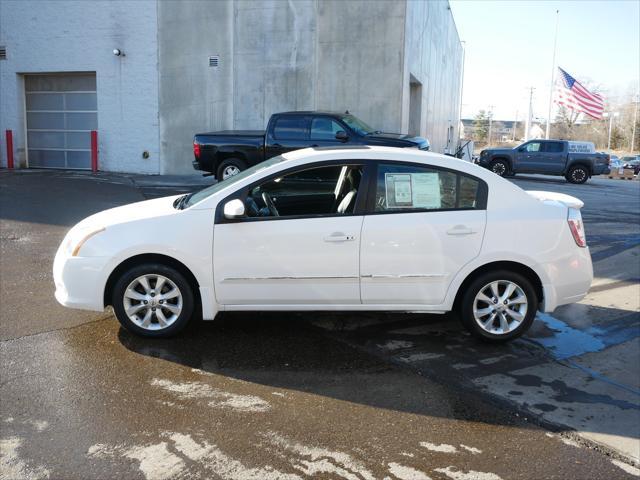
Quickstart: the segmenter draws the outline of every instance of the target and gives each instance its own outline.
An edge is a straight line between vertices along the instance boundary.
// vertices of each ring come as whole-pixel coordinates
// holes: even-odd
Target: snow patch
[[[422,472],[411,467],[401,465],[397,463],[389,463],[389,472],[399,479],[402,480],[431,480],[431,478]]]
[[[32,421],[28,422],[39,432],[42,432],[48,428],[49,424],[47,421],[41,420],[34,420],[36,421]]]
[[[42,466],[30,466],[20,458],[17,451],[22,444],[22,440],[18,437],[0,438],[0,480],[12,480],[16,479],[35,480],[46,479],[50,477],[50,472]]]
[[[162,443],[146,446],[140,446],[134,447],[123,453],[125,457],[139,461],[139,468],[147,480],[162,480],[174,478],[185,469],[185,463],[180,457],[169,451],[167,442],[160,442]]]
[[[444,356],[444,354],[432,353],[420,353],[401,357],[399,360],[410,363],[413,362],[428,360],[436,359]]]
[[[460,444],[460,446],[461,448],[470,452],[474,454],[480,454],[483,452],[479,449],[474,447],[470,447],[466,445],[462,444]]]
[[[640,469],[637,468],[615,459],[612,459],[611,462],[618,467],[628,473],[635,476],[640,477]]]
[[[270,409],[271,405],[261,398],[253,395],[240,395],[220,390],[202,382],[191,382],[175,383],[168,380],[160,379],[156,379],[151,380],[151,385],[159,387],[175,394],[181,399],[212,399],[209,403],[210,407],[230,408],[238,411],[247,412],[263,412]]]
[[[298,460],[293,466],[308,476],[323,474],[326,476],[332,475],[341,477],[347,480],[375,480],[375,476],[361,463],[348,454],[343,452],[338,452],[319,447],[308,446],[295,441],[290,440],[274,432],[271,432],[265,435],[266,439],[275,446],[296,454],[307,458]]]
[[[489,473],[470,470],[468,472],[464,472],[456,469],[456,467],[450,466],[448,467],[435,469],[434,471],[444,474],[453,480],[503,480],[499,476],[493,473]]]
[[[377,346],[385,350],[390,350],[390,351],[407,348],[410,348],[414,346],[414,342],[399,340],[390,340],[383,344],[378,344]]]
[[[457,453],[457,449],[455,446],[447,444],[435,444],[427,442],[420,442],[420,446],[424,447],[431,451],[437,452],[448,453]]]

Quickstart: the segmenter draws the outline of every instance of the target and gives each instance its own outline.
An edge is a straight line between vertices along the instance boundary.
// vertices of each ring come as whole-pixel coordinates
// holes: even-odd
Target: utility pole
[[[630,151],[631,155],[633,153],[635,144],[636,126],[637,123],[638,105],[640,102],[640,95],[636,95],[635,98],[635,107],[633,119],[632,133]]]
[[[493,108],[496,106],[492,105],[489,105],[489,125],[488,136],[487,145],[489,146],[491,145],[492,127]]]
[[[551,114],[553,97],[554,83],[555,74],[556,66],[556,51],[558,30],[559,20],[559,10],[556,10],[556,23],[554,41],[553,56],[551,78],[551,83],[549,91],[549,100],[548,107],[547,122],[545,136],[546,139],[549,139],[550,133]]]
[[[615,117],[619,116],[619,112],[605,112],[603,115],[606,119],[608,116],[609,120],[608,139],[607,150],[610,150],[611,144],[612,126],[614,117]]]
[[[515,119],[513,124],[512,141],[515,141],[516,135],[517,126],[518,118],[518,114],[519,114],[518,110],[516,110]]]
[[[525,131],[525,141],[529,140],[531,124],[532,120],[532,105],[533,93],[535,89],[532,85],[529,89],[530,93],[529,98],[528,112],[526,120]]]

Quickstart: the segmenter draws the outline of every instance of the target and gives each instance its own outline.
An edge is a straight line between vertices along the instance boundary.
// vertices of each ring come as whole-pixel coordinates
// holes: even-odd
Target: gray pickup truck
[[[609,174],[609,162],[610,158],[608,154],[595,152],[594,144],[590,142],[581,142],[561,140],[532,140],[512,149],[488,149],[481,151],[478,164],[501,176],[507,176],[519,173],[531,173],[564,176],[568,182],[578,184],[585,183],[592,175]]]

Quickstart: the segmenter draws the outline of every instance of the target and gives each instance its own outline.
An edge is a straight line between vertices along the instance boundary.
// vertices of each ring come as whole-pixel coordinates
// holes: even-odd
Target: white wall
[[[159,173],[157,10],[156,0],[104,1],[76,1],[0,0],[0,44],[7,47],[7,59],[0,61],[0,131],[13,130],[16,162],[25,163],[24,110],[23,73],[96,72],[98,109],[99,159],[101,170],[149,173]],[[112,52],[115,47],[125,51],[126,57],[115,57]],[[6,165],[6,150],[2,147],[2,166]],[[146,149],[151,157],[143,161],[142,153]]]
[[[461,76],[462,72],[462,46],[448,2],[427,2],[407,0],[406,5],[405,67],[403,83],[403,111],[402,130],[407,131],[409,123],[410,80],[412,76],[422,84],[421,134],[430,140],[432,151],[443,153],[447,145],[447,128],[453,126],[452,142],[449,148],[455,150],[458,138]]]

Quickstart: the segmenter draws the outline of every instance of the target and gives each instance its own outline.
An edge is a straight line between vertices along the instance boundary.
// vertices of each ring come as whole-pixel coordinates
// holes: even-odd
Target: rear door
[[[375,182],[368,206],[370,213],[364,218],[361,246],[361,295],[363,304],[440,305],[443,301],[451,281],[461,268],[479,254],[485,230],[487,186],[482,180],[450,170],[405,163],[381,162],[377,167]]]
[[[303,115],[290,115],[282,114],[275,117],[270,123],[267,130],[265,140],[265,159],[285,153],[289,151],[305,148],[309,146],[309,132],[311,116]]]
[[[566,161],[567,155],[564,151],[564,143],[557,141],[547,141],[542,144],[543,152],[539,166],[539,173],[542,173],[555,175],[559,175],[563,173]]]

